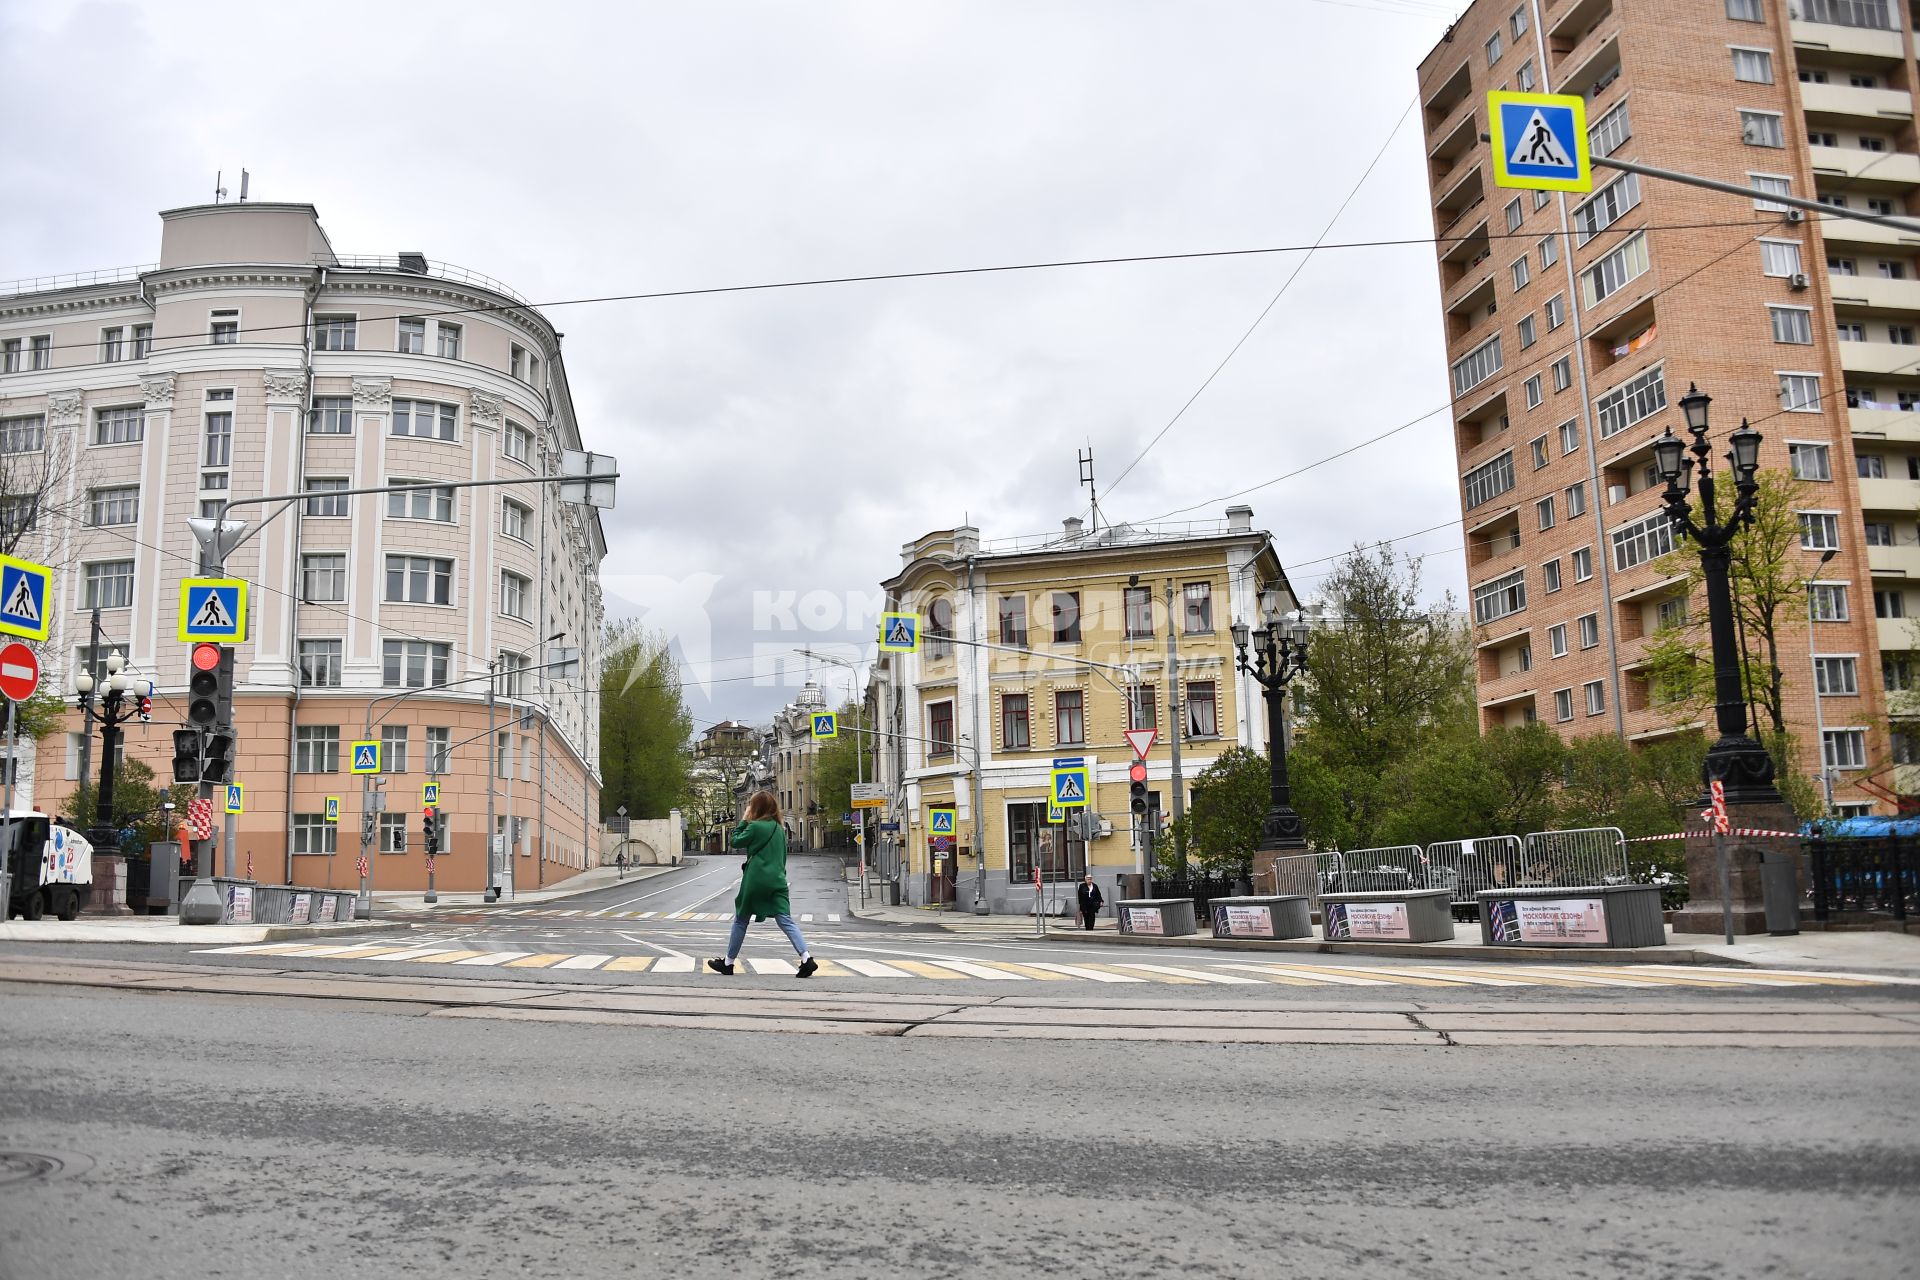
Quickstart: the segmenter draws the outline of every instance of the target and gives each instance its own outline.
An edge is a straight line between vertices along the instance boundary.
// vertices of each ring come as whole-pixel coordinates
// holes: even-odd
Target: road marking
[[[490,967],[500,965],[508,961],[528,956],[530,953],[515,951],[498,951],[481,954],[477,956],[454,962],[459,965],[468,966]]]
[[[605,971],[645,972],[655,964],[656,956],[625,956],[612,959],[605,967]]]
[[[582,954],[568,957],[553,967],[557,969],[588,970],[594,969],[614,958],[606,954]]]
[[[717,868],[685,880],[677,881],[673,884],[614,905],[612,910],[618,910],[664,894],[683,890],[705,879],[716,871],[724,871],[724,868]]]
[[[950,980],[961,980],[964,975],[946,969],[938,968],[931,964],[912,960],[892,960],[893,965],[910,973],[926,978]]]
[[[547,968],[570,958],[567,953],[542,953],[507,962],[506,967],[525,968]]]
[[[782,959],[763,959],[756,958],[745,961],[754,973],[787,976],[793,975],[798,972],[794,965]]]
[[[486,952],[471,950],[458,950],[452,951],[436,950],[414,958],[417,962],[430,963],[456,963],[464,959],[488,954]]]
[[[899,969],[878,961],[852,958],[841,958],[838,963],[860,975],[876,978],[902,978],[910,975]]]
[[[799,916],[800,923],[811,923],[814,919],[814,915],[811,913],[805,913]]]
[[[1315,966],[1248,965],[1243,967],[1271,973],[1284,977],[1300,977],[1338,985],[1371,986],[1395,985],[1394,980],[1363,977],[1350,972]]]
[[[1258,985],[1258,979],[1170,966],[1136,963],[1121,963],[1117,967],[1129,970],[1139,970],[1215,984],[1235,984]]]
[[[1067,975],[1050,971],[1042,966],[1008,961],[983,961],[979,963],[990,967],[999,969],[1030,980],[1047,981],[1061,981],[1068,980]]]
[[[842,915],[830,913],[827,916],[827,923],[842,923]]]
[[[1137,983],[1147,981],[1143,977],[1100,970],[1092,967],[1083,967],[1035,961],[1023,962],[1024,967],[1047,970],[1071,977],[1106,983]]]
[[[678,974],[691,973],[699,971],[692,958],[681,955],[670,955],[656,961],[652,970],[656,973],[674,973]]]
[[[247,944],[207,949],[196,949],[194,954],[282,954],[300,949],[308,944],[292,943],[267,943],[265,944]]]

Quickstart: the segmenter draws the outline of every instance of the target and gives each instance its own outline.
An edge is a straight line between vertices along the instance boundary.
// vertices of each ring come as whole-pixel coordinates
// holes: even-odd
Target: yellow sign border
[[[244,815],[244,784],[236,781],[225,784],[227,789],[223,807],[225,815]],[[237,806],[233,803],[237,796],[240,802]]]
[[[811,736],[816,740],[823,739],[829,739],[837,737],[837,713],[827,712],[810,713]],[[827,721],[830,727],[827,733],[819,733],[819,724],[822,719]]]
[[[957,808],[953,806],[930,806],[928,812],[928,836],[945,836],[957,839]],[[950,829],[945,831],[937,831],[934,826],[934,815],[940,813],[946,813],[954,816]]]
[[[181,579],[179,600],[178,639],[184,643],[210,643],[237,644],[245,642],[248,624],[248,584],[245,580],[226,578],[195,578]],[[193,587],[236,587],[236,627],[230,632],[211,633],[192,631],[189,626],[189,592]]]
[[[0,634],[39,641],[45,641],[50,633],[54,596],[53,571],[50,567],[12,556],[0,555],[0,567],[13,566],[42,578],[44,584],[41,599],[41,614],[40,625],[38,631],[10,622],[0,621]]]
[[[1048,801],[1050,808],[1068,809],[1089,807],[1092,783],[1091,767],[1084,765],[1065,768],[1058,768],[1050,770],[1050,789]],[[1075,774],[1082,776],[1083,798],[1076,802],[1062,800],[1059,796],[1059,781],[1064,775]]]
[[[341,797],[335,796],[324,796],[323,813],[324,821],[335,823],[340,822],[340,815]]]
[[[350,744],[349,764],[351,773],[359,775],[377,775],[384,771],[379,767],[383,762],[382,744],[377,740],[361,740]],[[362,769],[357,766],[358,748],[362,746],[370,746],[374,748],[375,767],[371,769]]]
[[[440,803],[439,794],[441,783],[437,782],[422,783],[422,802],[423,806],[439,807]],[[430,799],[428,793],[430,788],[433,794]]]
[[[1592,163],[1584,98],[1575,96],[1494,90],[1487,94],[1488,131],[1491,140],[1492,168],[1495,185],[1502,188],[1576,192],[1583,193],[1592,191]],[[1504,104],[1572,109],[1577,177],[1570,179],[1554,179],[1517,176],[1507,172],[1509,149],[1504,133],[1500,107]]]
[[[922,619],[917,613],[907,612],[883,612],[881,620],[879,636],[879,650],[883,652],[904,653],[918,653],[922,631]],[[913,626],[913,643],[907,646],[893,645],[887,642],[888,624],[891,619],[910,619]]]

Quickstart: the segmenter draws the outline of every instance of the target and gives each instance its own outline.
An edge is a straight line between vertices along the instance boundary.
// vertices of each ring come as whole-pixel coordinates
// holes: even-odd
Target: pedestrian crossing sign
[[[183,643],[209,642],[238,643],[245,640],[247,616],[247,582],[235,579],[188,578],[181,581],[178,638]]]
[[[1493,91],[1487,96],[1494,180],[1498,187],[1585,192],[1592,190],[1592,170],[1584,100],[1578,96]]]
[[[1061,809],[1086,807],[1089,803],[1089,770],[1085,765],[1072,767],[1052,769],[1051,774],[1051,789],[1050,806]]]
[[[238,782],[229,782],[225,788],[225,801],[224,812],[229,815],[239,815],[244,813],[243,792],[243,784]]]
[[[920,625],[919,615],[912,613],[888,612],[882,615],[879,649],[883,652],[918,652]]]
[[[36,640],[45,640],[49,633],[48,602],[49,586],[52,570],[46,566],[0,554],[0,633]]]
[[[1066,814],[1064,810],[1056,805],[1049,804],[1047,815],[1047,825],[1064,825],[1066,821]]]
[[[355,774],[377,774],[381,772],[381,743],[377,741],[358,741],[351,744],[351,772]]]
[[[334,823],[338,823],[340,819],[340,796],[326,796],[325,800],[324,821]]]
[[[424,806],[438,806],[440,802],[440,784],[436,782],[429,782],[422,785],[422,801]]]
[[[837,718],[835,713],[827,712],[821,712],[812,714],[812,737],[816,739],[837,738]]]
[[[928,831],[930,836],[952,836],[956,834],[955,820],[957,811],[951,807],[935,807],[929,809],[929,822]]]

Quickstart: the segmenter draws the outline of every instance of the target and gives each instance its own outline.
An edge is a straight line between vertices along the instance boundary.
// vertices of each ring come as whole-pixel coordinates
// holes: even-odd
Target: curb
[[[1681,950],[1606,948],[1493,947],[1456,943],[1403,943],[1331,942],[1315,939],[1282,940],[1222,939],[1200,934],[1172,937],[1095,932],[1076,932],[1075,937],[1107,944],[1165,947],[1185,947],[1237,951],[1459,959],[1485,961],[1547,961],[1555,963],[1640,963],[1734,967],[1756,967],[1754,962],[1688,949]]]
[[[216,929],[236,928],[258,930],[260,942],[271,942],[326,938],[410,930],[414,926],[403,921],[387,922],[376,920],[318,925],[214,925],[205,927]],[[74,938],[57,936],[12,936],[0,938],[0,942],[25,944],[100,945],[140,945],[163,946],[191,945],[203,939],[195,926],[176,925],[174,929],[163,932],[152,928],[128,929],[120,936]]]
[[[594,884],[556,890],[535,890],[528,894],[521,895],[506,905],[523,904],[542,905],[546,903],[562,901],[630,881],[636,882],[651,879],[687,865],[683,863],[642,868],[647,874],[642,875],[630,870],[626,880],[617,878]],[[409,911],[418,910],[427,912],[487,910],[499,909],[503,903],[474,902],[470,903],[438,902],[400,908]],[[390,900],[384,904],[393,909],[396,904]],[[375,906],[383,905],[376,897]]]

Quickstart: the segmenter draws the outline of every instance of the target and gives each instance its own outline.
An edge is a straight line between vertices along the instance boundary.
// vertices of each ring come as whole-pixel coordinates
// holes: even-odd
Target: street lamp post
[[[1286,686],[1306,670],[1310,628],[1297,611],[1286,617],[1284,627],[1275,607],[1266,609],[1263,626],[1251,630],[1244,620],[1231,625],[1239,670],[1252,676],[1263,687],[1268,721],[1270,780],[1270,801],[1255,854],[1266,854],[1269,867],[1278,855],[1306,849],[1302,822],[1292,806],[1285,754],[1283,707]]]
[[[76,674],[74,684],[84,723],[98,721],[101,727],[101,756],[94,820],[87,837],[97,851],[106,854],[118,848],[118,834],[113,822],[113,808],[116,766],[116,751],[122,732],[119,725],[138,714],[140,698],[152,696],[152,682],[128,673],[123,655],[116,648],[106,659],[107,681],[96,707],[95,681],[90,671],[83,669]]]

